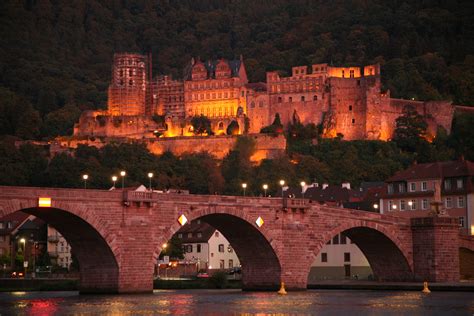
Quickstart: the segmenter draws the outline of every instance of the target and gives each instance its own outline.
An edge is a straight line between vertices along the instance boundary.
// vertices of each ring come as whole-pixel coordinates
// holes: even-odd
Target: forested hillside
[[[383,1],[379,0],[322,0],[318,1],[248,0],[235,1],[225,0],[176,1],[78,0],[65,1],[51,0],[6,0],[0,2],[0,135],[13,135],[25,138],[44,138],[72,132],[72,125],[82,110],[104,108],[113,53],[123,51],[152,52],[154,73],[172,74],[176,79],[181,76],[184,65],[195,55],[204,59],[221,57],[234,58],[243,54],[251,81],[263,81],[268,70],[290,71],[291,66],[325,62],[337,65],[360,65],[378,61],[382,65],[384,86],[396,97],[423,99],[452,99],[456,104],[474,105],[474,2],[470,0]]]

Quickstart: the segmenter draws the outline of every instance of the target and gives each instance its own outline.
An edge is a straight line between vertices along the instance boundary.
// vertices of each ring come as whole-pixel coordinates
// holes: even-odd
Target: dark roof
[[[15,212],[10,214],[9,214],[1,218],[0,217],[0,222],[4,222],[4,229],[0,229],[0,233],[4,234],[8,234],[12,231],[16,229],[19,225],[25,221],[30,215],[22,212]],[[12,224],[11,228],[7,228],[7,222],[11,222]]]
[[[393,182],[411,180],[434,179],[439,179],[453,177],[471,176],[474,175],[474,163],[469,161],[457,160],[458,161],[453,161],[429,163],[417,164],[412,165],[407,169],[398,172],[387,180],[387,182]]]
[[[198,220],[196,220],[183,226],[176,234],[183,234],[180,239],[182,243],[197,243],[202,242],[204,243],[208,241],[216,229],[208,224]],[[192,237],[188,237],[188,233],[192,233]],[[198,233],[201,233],[201,237],[198,237]]]
[[[320,202],[346,202],[358,200],[362,199],[363,193],[355,190],[344,188],[334,185],[330,185],[323,190],[321,186],[317,187],[308,187],[305,192],[304,195],[305,198]],[[291,194],[296,197],[300,198],[302,195],[301,188],[290,188],[284,193],[287,197]]]

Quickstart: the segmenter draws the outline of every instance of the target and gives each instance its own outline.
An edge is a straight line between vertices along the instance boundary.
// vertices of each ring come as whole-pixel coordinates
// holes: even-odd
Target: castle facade
[[[266,82],[249,83],[243,58],[231,61],[222,59],[204,62],[195,58],[186,66],[184,80],[174,80],[168,76],[151,77],[151,57],[137,54],[121,53],[113,55],[112,79],[108,92],[108,108],[104,111],[90,111],[83,113],[74,130],[74,137],[123,137],[140,139],[194,135],[191,119],[197,116],[205,116],[210,120],[212,133],[216,135],[229,134],[228,126],[233,124],[232,134],[258,134],[262,128],[271,124],[278,113],[284,126],[296,119],[303,123],[323,124],[323,137],[343,136],[346,140],[364,139],[377,140],[387,140],[391,138],[395,129],[395,121],[401,114],[405,105],[411,105],[427,119],[429,135],[434,136],[439,125],[450,132],[454,106],[448,101],[419,101],[390,98],[390,92],[382,92],[380,66],[376,64],[363,67],[335,67],[325,64],[292,67],[291,76],[281,76],[278,71],[267,72]]]

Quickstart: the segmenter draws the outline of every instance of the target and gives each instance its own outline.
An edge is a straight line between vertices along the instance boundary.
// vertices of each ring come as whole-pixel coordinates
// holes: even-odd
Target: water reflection
[[[76,292],[24,292],[0,293],[0,315],[7,315],[169,315],[321,315],[348,315],[353,314],[376,315],[399,315],[403,314],[418,315],[474,315],[474,294],[465,292],[436,292],[426,295],[420,292],[358,291],[339,291],[327,290],[299,292],[291,292],[286,296],[280,296],[272,292],[242,292],[238,290],[157,290],[151,295],[112,295],[106,296],[80,295]]]

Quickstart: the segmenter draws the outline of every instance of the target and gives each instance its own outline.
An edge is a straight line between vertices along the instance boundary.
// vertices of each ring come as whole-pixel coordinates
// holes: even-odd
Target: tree
[[[175,234],[168,242],[166,246],[166,248],[162,249],[162,250],[159,257],[162,260],[164,256],[168,256],[172,259],[182,259],[184,258],[184,254],[181,241]]]
[[[402,115],[396,119],[396,128],[394,132],[394,140],[400,149],[410,152],[415,152],[422,144],[426,142],[425,137],[426,136],[427,124],[423,116],[418,113],[412,105],[406,105],[403,110]]]
[[[227,128],[226,132],[228,136],[229,135],[238,135],[239,133],[239,125],[237,121],[233,120],[232,121]]]
[[[282,125],[279,113],[276,113],[275,116],[273,123],[270,125],[262,128],[260,132],[261,133],[265,133],[277,135],[283,133],[283,125]]]
[[[205,133],[207,133],[207,135],[212,135],[211,124],[210,120],[205,116],[201,115],[202,116],[194,116],[191,121],[191,125],[193,126],[193,133],[196,135],[201,135]]]

